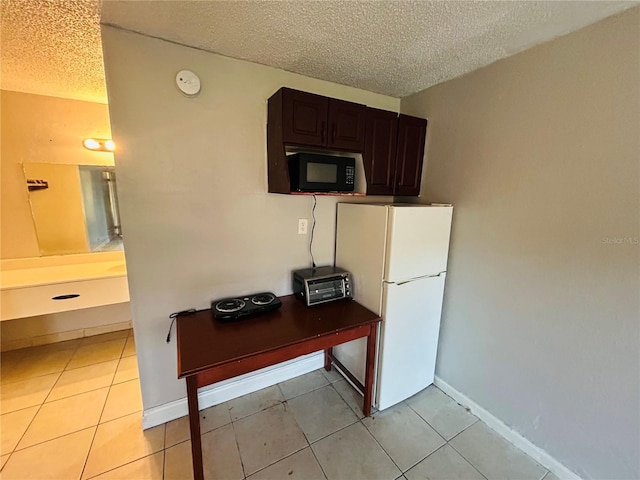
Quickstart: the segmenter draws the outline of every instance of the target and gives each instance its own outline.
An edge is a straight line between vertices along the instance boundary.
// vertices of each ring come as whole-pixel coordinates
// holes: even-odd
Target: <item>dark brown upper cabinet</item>
[[[361,152],[363,148],[365,133],[365,121],[366,107],[362,105],[286,88],[282,88],[276,95],[281,91],[282,97],[282,110],[283,140],[285,144],[326,148],[335,150]]]
[[[303,145],[321,147],[326,146],[327,130],[328,98],[305,92],[283,88],[273,96],[281,95],[282,106],[281,117],[284,144]],[[269,122],[278,120],[270,116]]]
[[[366,195],[394,195],[419,196],[427,121],[423,119],[367,107],[362,105],[282,87],[268,99],[267,146],[268,168],[268,191],[272,193],[291,193],[287,152],[310,150],[362,153],[367,186]]]
[[[397,113],[369,108],[367,108],[365,147],[363,154],[363,158],[367,181],[367,194],[378,195],[393,195],[395,175],[398,117]]]
[[[400,114],[398,121],[398,134],[396,154],[395,180],[394,185],[394,195],[411,196],[416,196],[420,194],[421,177],[426,136],[427,120]]]
[[[363,154],[364,166],[367,179],[367,195],[390,195],[417,196],[420,192],[421,175],[423,160],[427,121],[424,119],[368,108],[367,113],[365,148]]]
[[[362,152],[364,147],[365,133],[366,107],[362,105],[340,100],[330,98],[328,105],[328,130],[327,147],[336,150],[345,151]]]

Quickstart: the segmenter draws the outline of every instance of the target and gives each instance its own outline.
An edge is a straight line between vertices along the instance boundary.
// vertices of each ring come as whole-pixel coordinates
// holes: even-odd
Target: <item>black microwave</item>
[[[292,191],[307,192],[353,192],[355,184],[355,158],[305,153],[296,153],[287,157],[289,165],[290,182]]]

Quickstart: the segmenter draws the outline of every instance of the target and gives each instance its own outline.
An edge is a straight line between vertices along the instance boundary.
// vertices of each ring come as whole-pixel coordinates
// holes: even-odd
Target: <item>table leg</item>
[[[330,371],[332,366],[332,362],[330,357],[332,353],[333,348],[331,347],[325,350],[324,364],[324,367],[326,371]]]
[[[196,380],[195,376],[186,377],[187,387],[187,394],[189,417],[192,456],[193,466],[194,480],[204,480],[202,451],[200,431],[200,424]]]
[[[373,324],[370,329],[370,333],[367,338],[366,368],[365,377],[364,393],[363,412],[366,417],[371,416],[372,402],[372,397],[374,374],[377,330],[378,326],[377,324]]]

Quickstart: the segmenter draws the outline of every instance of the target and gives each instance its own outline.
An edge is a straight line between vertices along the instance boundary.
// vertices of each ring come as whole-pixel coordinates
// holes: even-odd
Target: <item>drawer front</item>
[[[6,320],[67,311],[125,302],[129,302],[129,295],[127,277],[108,278],[82,281],[4,290],[1,293],[0,311],[2,320]]]

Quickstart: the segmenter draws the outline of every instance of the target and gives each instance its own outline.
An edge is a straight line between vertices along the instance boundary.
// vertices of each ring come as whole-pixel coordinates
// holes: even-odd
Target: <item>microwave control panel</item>
[[[355,167],[351,166],[347,166],[346,169],[346,184],[351,185],[355,184],[354,183],[355,171]]]

